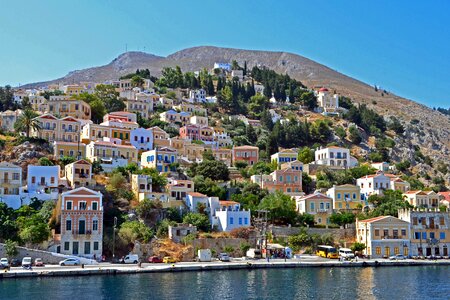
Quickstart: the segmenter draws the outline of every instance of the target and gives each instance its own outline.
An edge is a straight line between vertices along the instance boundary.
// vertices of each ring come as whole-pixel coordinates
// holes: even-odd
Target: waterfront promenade
[[[38,277],[73,276],[100,275],[114,275],[127,274],[169,272],[224,270],[257,269],[272,268],[303,268],[320,267],[325,268],[358,267],[378,267],[393,266],[450,265],[450,259],[430,260],[415,260],[411,259],[401,260],[378,259],[351,261],[342,261],[319,258],[314,256],[304,256],[306,257],[285,260],[281,259],[273,259],[268,262],[264,259],[252,260],[235,259],[230,262],[213,261],[211,262],[184,262],[172,264],[156,264],[142,263],[140,266],[135,264],[131,265],[103,263],[97,265],[71,266],[48,265],[44,267],[35,267],[31,270],[26,270],[20,267],[11,268],[11,271],[0,271],[0,279],[15,278]]]

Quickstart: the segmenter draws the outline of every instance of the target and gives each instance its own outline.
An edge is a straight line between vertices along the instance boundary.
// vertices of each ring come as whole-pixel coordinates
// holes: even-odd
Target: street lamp
[[[117,217],[114,217],[113,235],[113,249],[112,251],[113,261],[115,257],[115,234],[117,223]]]

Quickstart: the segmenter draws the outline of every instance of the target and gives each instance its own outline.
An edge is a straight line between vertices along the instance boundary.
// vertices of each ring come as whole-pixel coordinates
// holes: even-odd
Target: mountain
[[[281,52],[246,50],[204,46],[181,50],[166,57],[157,56],[141,52],[127,52],[119,56],[110,63],[106,65],[72,72],[61,78],[47,82],[35,83],[27,86],[42,86],[51,83],[77,83],[81,81],[89,81],[102,82],[106,80],[117,79],[121,76],[133,72],[137,69],[148,68],[152,75],[158,76],[163,67],[179,65],[183,71],[195,71],[205,68],[211,68],[214,62],[230,62],[235,59],[242,66],[245,60],[249,68],[255,65],[265,66],[279,73],[288,74],[311,88],[319,86],[325,86],[341,95],[351,97],[355,103],[364,103],[385,117],[394,116],[400,118],[407,127],[405,139],[397,143],[400,147],[397,152],[398,159],[414,160],[413,146],[418,144],[423,150],[424,154],[430,155],[434,160],[447,162],[450,157],[450,120],[447,116],[420,104],[385,91],[377,91],[370,85],[340,73],[328,67],[296,54]]]

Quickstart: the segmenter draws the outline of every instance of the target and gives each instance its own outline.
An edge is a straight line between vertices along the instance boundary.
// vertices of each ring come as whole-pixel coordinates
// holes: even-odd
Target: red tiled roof
[[[364,220],[360,220],[359,222],[369,223],[383,219],[388,217],[390,216],[379,216],[377,217],[376,217]]]
[[[239,202],[233,201],[223,200],[221,200],[219,201],[220,205],[234,205],[239,204]]]
[[[207,196],[198,192],[188,192],[187,194],[194,197],[207,197]]]

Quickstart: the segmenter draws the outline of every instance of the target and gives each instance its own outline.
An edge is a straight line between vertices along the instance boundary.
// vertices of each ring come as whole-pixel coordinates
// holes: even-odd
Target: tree
[[[167,179],[166,174],[160,173],[157,169],[153,168],[143,168],[145,169],[135,171],[134,174],[138,174],[147,175],[151,176],[152,180],[152,190],[156,192],[161,192],[167,184]]]
[[[161,209],[162,207],[161,202],[159,201],[154,201],[147,198],[143,199],[145,200],[140,201],[138,205],[136,207],[136,212],[139,217],[145,220],[154,209]]]
[[[349,129],[349,137],[350,141],[354,144],[360,144],[362,140],[362,137],[360,131],[354,126],[350,126]]]
[[[132,86],[137,87],[142,87],[144,83],[144,79],[140,76],[139,75],[135,75],[131,78],[131,82]]]
[[[38,244],[48,239],[50,235],[50,230],[46,220],[45,220],[40,216],[34,212],[29,216],[22,216],[18,217],[17,222],[19,225],[19,236],[22,241],[29,245],[33,245]]]
[[[259,205],[259,209],[264,209],[269,211],[269,217],[271,222],[279,224],[295,224],[297,216],[297,213],[295,207],[295,201],[289,196],[278,191],[270,194],[263,199]]]
[[[344,128],[340,126],[335,128],[335,134],[342,140],[344,140],[346,136],[346,132]]]
[[[54,164],[49,158],[45,157],[41,157],[38,162],[39,165],[42,166],[53,166]]]
[[[154,234],[150,228],[143,223],[138,221],[127,221],[122,223],[119,231],[119,236],[125,243],[130,244],[134,243],[136,241],[147,243],[149,242]]]
[[[95,87],[95,91],[94,93],[104,104],[105,108],[108,113],[116,111],[122,111],[124,110],[126,106],[123,100],[119,99],[119,93],[114,89],[116,88],[112,85],[100,84]]]
[[[218,105],[222,110],[226,111],[230,111],[233,105],[233,94],[230,86],[226,85],[217,95],[217,101]]]
[[[198,230],[206,232],[210,231],[211,227],[211,225],[208,216],[203,214],[190,212],[184,216],[183,221],[184,224],[192,224],[192,225],[197,227]]]
[[[248,110],[251,117],[260,118],[262,112],[268,108],[269,103],[267,99],[264,95],[258,94],[255,95],[250,97],[249,103],[248,106]]]
[[[126,188],[127,182],[126,178],[120,173],[114,173],[109,179],[106,188],[107,191],[112,193],[117,194],[121,191],[123,191],[127,190]]]
[[[212,160],[205,160],[198,164],[194,163],[188,171],[188,175],[192,177],[198,175],[202,176],[205,178],[209,178],[212,180],[220,180],[225,181],[229,180],[229,172],[228,168],[224,162],[215,160],[211,161]]]
[[[16,247],[17,247],[17,242],[13,241],[9,239],[5,241],[5,250],[6,256],[10,259],[18,255],[19,252],[18,251]]]
[[[37,131],[41,130],[41,127],[39,121],[35,118],[39,115],[31,109],[25,109],[22,114],[18,117],[14,125],[15,130],[19,132],[24,132],[26,133],[26,137],[29,138],[31,130]]]
[[[60,164],[63,168],[67,165],[72,163],[76,161],[76,158],[72,156],[63,156],[63,157],[59,159],[59,162]]]
[[[105,103],[101,100],[97,94],[82,93],[79,95],[75,96],[75,98],[83,101],[89,104],[91,109],[91,118],[94,123],[100,123],[103,121],[103,117],[107,112],[105,107]]]
[[[305,213],[298,215],[298,221],[296,222],[302,226],[312,226],[315,224],[315,220],[313,215]]]
[[[367,246],[363,243],[356,242],[350,246],[350,249],[354,252],[362,252],[366,247]]]
[[[311,125],[310,130],[311,139],[316,142],[321,143],[326,143],[330,137],[331,133],[331,129],[329,127],[328,122],[327,122],[323,120],[317,120]]]
[[[313,92],[307,91],[303,92],[302,92],[299,98],[302,105],[307,107],[310,110],[314,110],[317,106],[317,99]]]
[[[246,136],[249,142],[253,144],[257,142],[258,137],[255,130],[253,126],[249,124],[250,125],[246,126]]]
[[[272,133],[269,137],[268,141],[267,139],[266,150],[267,154],[270,155],[274,154],[278,152],[278,144],[276,136],[273,134]]]
[[[308,164],[314,161],[315,159],[314,151],[308,147],[305,146],[299,151],[298,156],[298,160],[304,163],[304,164]]]
[[[345,226],[347,224],[351,224],[355,222],[355,215],[351,213],[347,212],[342,212],[340,213],[333,213],[330,217],[330,222],[337,225],[341,226]]]

